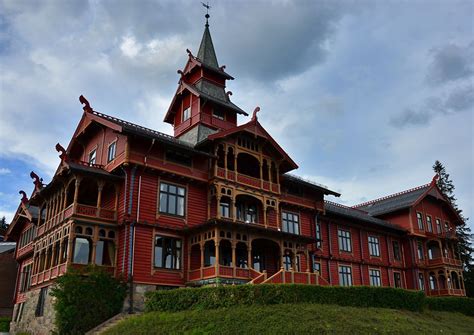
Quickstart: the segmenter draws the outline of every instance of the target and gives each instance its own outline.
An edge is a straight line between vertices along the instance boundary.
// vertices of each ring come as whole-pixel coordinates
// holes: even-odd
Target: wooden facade
[[[173,287],[227,284],[298,283],[321,285],[370,285],[422,289],[429,295],[465,295],[461,265],[456,249],[455,227],[461,221],[434,183],[358,206],[348,207],[325,201],[325,196],[340,196],[337,192],[289,174],[298,166],[259,123],[257,107],[248,123],[237,126],[237,114],[248,115],[230,101],[230,93],[225,91],[225,81],[233,78],[218,66],[207,24],[198,57],[190,53],[165,120],[174,126],[174,137],[94,111],[82,96],[84,113],[66,150],[57,145],[61,161],[53,180],[46,186],[33,172],[34,190],[28,200],[25,194],[8,234],[9,238],[20,242],[15,254],[20,267],[14,303],[19,304],[25,300],[24,292],[48,285],[72,266],[98,264],[117,276],[127,277],[131,285],[149,285],[155,287]],[[407,194],[415,200],[373,214],[370,209],[388,201],[397,202]],[[431,217],[432,229],[428,229],[426,218]],[[420,213],[424,224],[417,226]],[[436,225],[437,219],[442,223],[439,231]]]

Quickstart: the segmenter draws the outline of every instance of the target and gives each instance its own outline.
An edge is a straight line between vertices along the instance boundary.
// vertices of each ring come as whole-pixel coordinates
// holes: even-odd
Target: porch
[[[298,235],[293,239],[284,237],[276,238],[237,229],[212,228],[190,237],[190,247],[188,251],[188,263],[187,284],[197,286],[215,284],[233,284],[288,283],[319,284],[319,274],[312,272],[311,260],[307,247],[307,242],[298,241]]]

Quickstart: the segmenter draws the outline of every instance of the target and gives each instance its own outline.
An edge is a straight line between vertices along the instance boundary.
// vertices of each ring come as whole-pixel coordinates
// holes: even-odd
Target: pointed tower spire
[[[208,13],[205,16],[206,20],[205,29],[197,56],[204,64],[217,68],[219,67],[216,55],[211,36],[209,29],[209,25],[208,20],[210,16]],[[211,7],[202,3],[208,9]]]

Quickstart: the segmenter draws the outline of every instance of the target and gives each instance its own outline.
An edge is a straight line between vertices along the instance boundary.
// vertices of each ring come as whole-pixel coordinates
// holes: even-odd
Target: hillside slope
[[[474,318],[457,313],[439,312],[430,312],[419,313],[378,308],[359,308],[330,305],[304,304],[288,304],[284,305],[250,306],[240,306],[231,308],[214,310],[197,310],[172,313],[152,312],[127,319],[105,333],[109,335],[120,334],[265,334],[297,334],[320,333],[380,334],[387,333],[412,334],[416,333],[425,334],[474,334]]]

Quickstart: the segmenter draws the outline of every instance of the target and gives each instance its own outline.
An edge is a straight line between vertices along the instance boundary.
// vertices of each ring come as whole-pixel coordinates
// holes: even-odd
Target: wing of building
[[[435,183],[352,207],[325,201],[325,197],[340,195],[324,186],[293,175],[298,166],[258,121],[259,107],[249,114],[232,102],[230,92],[226,90],[226,81],[233,79],[218,62],[207,22],[197,55],[188,50],[188,60],[180,74],[178,87],[163,120],[174,127],[174,137],[94,110],[86,99],[81,96],[84,112],[67,148],[57,145],[61,163],[48,185],[32,172],[35,188],[28,199],[25,193],[7,235],[19,243],[16,253],[19,269],[14,301],[15,309],[12,329],[34,332],[39,328],[51,330],[53,313],[48,289],[69,268],[95,264],[114,274],[128,279],[133,299],[127,300],[128,308],[142,310],[144,292],[154,289],[223,284],[298,283],[317,285],[372,285],[424,290],[428,295],[465,295],[454,230],[460,219],[438,189]],[[249,117],[248,122],[238,126],[237,115]]]

